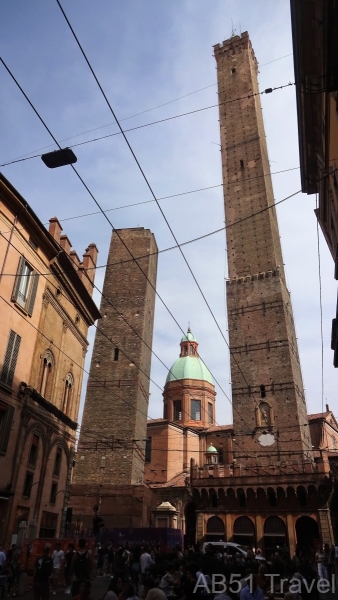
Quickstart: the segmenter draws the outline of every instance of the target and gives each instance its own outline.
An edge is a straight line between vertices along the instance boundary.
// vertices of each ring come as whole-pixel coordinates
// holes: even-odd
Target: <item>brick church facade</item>
[[[215,46],[220,110],[221,143],[229,275],[227,298],[232,387],[233,424],[216,425],[214,385],[209,370],[199,357],[198,342],[190,330],[182,337],[179,355],[168,374],[163,393],[163,418],[146,421],[156,278],[156,244],[152,234],[144,229],[125,230],[113,235],[101,309],[103,317],[95,342],[83,422],[84,430],[91,430],[92,438],[81,435],[72,489],[71,503],[74,513],[82,512],[83,526],[90,527],[93,514],[92,505],[98,503],[107,527],[176,527],[182,529],[188,542],[222,539],[260,546],[267,558],[276,544],[287,543],[292,553],[297,545],[331,542],[338,529],[332,513],[338,512],[337,471],[338,425],[331,410],[313,416],[307,413],[290,296],[286,283],[269,166],[257,77],[258,66],[247,32]],[[130,248],[133,255],[143,257],[138,261],[130,261]],[[129,246],[129,254],[121,240]]]

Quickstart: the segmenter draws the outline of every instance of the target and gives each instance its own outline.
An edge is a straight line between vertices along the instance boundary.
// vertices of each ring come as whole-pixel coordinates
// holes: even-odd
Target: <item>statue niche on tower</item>
[[[262,428],[270,428],[273,424],[273,412],[270,404],[266,401],[263,402],[260,402],[256,409],[256,426]]]

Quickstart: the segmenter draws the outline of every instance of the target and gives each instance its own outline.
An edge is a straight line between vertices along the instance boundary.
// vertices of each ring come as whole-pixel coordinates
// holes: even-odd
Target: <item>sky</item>
[[[215,61],[212,46],[242,31],[248,31],[258,60],[260,89],[280,86],[294,81],[289,1],[285,0],[170,0],[128,0],[124,2],[109,0],[63,0],[62,5],[123,128],[128,129],[203,108],[207,109],[130,132],[126,135],[158,199],[171,196],[159,202],[180,244],[223,227],[224,219]],[[68,146],[119,131],[113,118],[55,0],[2,2],[0,26],[0,55],[58,141]],[[321,265],[324,366],[324,395],[322,391],[322,353],[317,231],[315,215],[316,197],[299,194],[277,206],[287,280],[291,293],[308,409],[309,413],[320,412],[327,402],[333,410],[336,404],[337,376],[330,347],[331,321],[335,315],[337,295],[333,261],[320,231],[319,238]],[[75,147],[78,171],[116,228],[143,227],[153,231],[160,251],[176,244],[121,134]],[[112,228],[101,213],[79,218],[98,209],[70,168],[48,170],[39,157],[1,167],[1,172],[9,179],[45,224],[56,215],[80,257],[90,242],[95,242],[100,250],[95,284],[101,289]],[[232,423],[229,350],[177,248],[159,255],[157,289],[184,331],[189,324],[199,343],[200,354],[217,382],[216,424]],[[274,196],[277,202],[301,189],[300,178],[296,106],[294,85],[261,97],[272,173],[284,171],[273,175]],[[0,63],[0,164],[55,149],[53,141],[3,66]],[[227,333],[225,282],[227,274],[225,232],[220,232],[182,248],[225,337]],[[169,369],[178,356],[181,330],[157,298],[156,304],[153,349]],[[162,417],[162,392],[168,370],[153,356],[151,372],[151,390],[149,417]],[[89,370],[91,355],[88,351],[85,368]],[[92,326],[89,337],[92,346],[95,331]],[[100,293],[94,292],[95,302],[100,305]],[[177,196],[207,187],[212,189]]]

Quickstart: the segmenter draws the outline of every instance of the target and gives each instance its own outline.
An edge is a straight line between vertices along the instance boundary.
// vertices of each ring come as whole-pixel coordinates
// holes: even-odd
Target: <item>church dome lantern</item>
[[[211,465],[218,464],[218,450],[212,445],[214,444],[210,444],[205,452],[206,464]]]

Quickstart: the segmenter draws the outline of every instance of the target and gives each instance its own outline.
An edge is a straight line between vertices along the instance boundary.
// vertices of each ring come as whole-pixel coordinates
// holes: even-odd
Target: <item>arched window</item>
[[[71,373],[68,373],[65,379],[64,389],[63,394],[63,398],[62,411],[69,416],[71,409],[72,393],[74,385],[74,382],[73,377]]]
[[[40,383],[40,392],[41,396],[46,397],[50,395],[50,391],[51,375],[54,365],[54,358],[52,352],[48,349],[45,353],[42,358],[43,361],[42,372]]]
[[[234,523],[234,535],[244,535],[249,537],[250,536],[254,537],[255,530],[253,521],[248,517],[244,516],[243,516],[236,518],[236,519]]]
[[[214,517],[209,518],[207,522],[207,534],[222,535],[223,535],[225,531],[224,524],[223,520],[216,516],[212,516]]]
[[[266,519],[264,525],[264,535],[267,536],[285,536],[286,534],[286,526],[284,521],[279,517],[275,516],[271,516]]]

